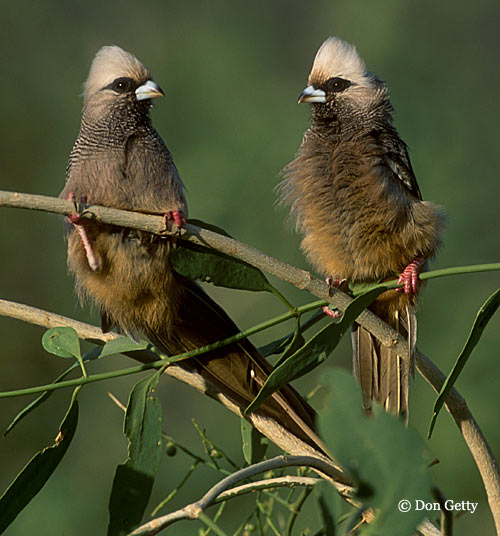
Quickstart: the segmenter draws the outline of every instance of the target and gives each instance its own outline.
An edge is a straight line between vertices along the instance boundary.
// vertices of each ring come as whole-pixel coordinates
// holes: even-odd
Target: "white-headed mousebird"
[[[399,277],[404,286],[403,292],[391,291],[383,293],[370,307],[372,311],[408,338],[410,358],[397,355],[379,342],[367,331],[355,323],[352,332],[354,373],[361,386],[364,408],[370,413],[372,400],[379,402],[386,410],[407,417],[409,375],[413,372],[416,335],[415,307],[419,271],[438,250],[444,219],[441,209],[423,200],[410,162],[407,147],[392,124],[392,109],[386,85],[368,70],[353,45],[331,36],[322,44],[315,57],[308,84],[299,97],[299,103],[312,103],[312,118],[295,159],[284,168],[284,181],[280,185],[281,201],[290,206],[298,228],[303,233],[302,248],[312,263],[329,281],[365,284]]]
[[[65,187],[60,194],[61,198],[85,199],[86,203],[151,214],[165,215],[179,226],[184,224],[187,211],[184,187],[170,153],[151,123],[150,115],[151,99],[163,96],[163,92],[153,80],[149,71],[136,57],[116,46],[106,46],[100,49],[92,63],[84,91],[84,100],[80,131],[68,162]],[[240,331],[221,308],[194,282],[176,273],[168,262],[172,241],[152,234],[86,220],[74,214],[68,227],[68,266],[75,278],[77,291],[81,299],[90,299],[100,310],[104,330],[117,329],[124,334],[146,337],[163,352],[173,356],[226,338]],[[206,382],[243,411],[253,399],[272,369],[255,347],[246,339],[217,350],[182,362],[181,366],[198,372]],[[323,450],[314,431],[314,411],[291,387],[285,387],[268,399],[256,412],[263,418],[271,418],[295,437],[316,450]]]

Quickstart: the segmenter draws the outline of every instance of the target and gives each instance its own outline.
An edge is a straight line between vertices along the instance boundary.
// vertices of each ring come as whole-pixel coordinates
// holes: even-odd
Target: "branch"
[[[184,519],[196,519],[210,506],[217,502],[235,497],[241,494],[243,489],[247,492],[277,486],[271,481],[281,481],[280,485],[288,485],[286,478],[291,482],[293,477],[285,477],[285,479],[274,479],[232,488],[236,483],[260,473],[284,467],[299,466],[311,467],[332,477],[330,466],[318,458],[307,456],[278,456],[272,459],[260,462],[235,472],[223,479],[211,488],[201,499],[167,515],[155,519],[134,530],[129,536],[152,536],[177,521]],[[313,485],[318,479],[303,479],[302,485]],[[293,479],[296,486],[297,479]],[[311,481],[306,484],[304,480]],[[265,482],[269,485],[264,486]]]
[[[454,387],[447,398],[445,404],[446,408],[459,428],[479,470],[487,495],[489,505],[496,526],[497,534],[500,534],[500,469],[488,443],[467,405],[466,401]],[[429,358],[417,350],[416,357],[417,370],[431,386],[438,395],[447,377],[439,370]]]
[[[188,223],[181,232],[181,239],[200,245],[207,246],[244,261],[276,277],[316,296],[343,310],[347,307],[352,300],[348,295],[336,289],[331,289],[333,296],[329,297],[329,291],[325,282],[305,271],[273,258],[246,244]],[[95,221],[149,232],[165,236],[165,224],[163,216],[154,216],[93,205],[87,207],[82,217]],[[0,191],[0,206],[6,206],[31,209],[67,215],[74,213],[74,205],[71,201],[37,195]],[[404,338],[395,330],[369,311],[364,310],[356,321],[369,331],[386,346],[395,348],[400,356],[408,354],[408,346]]]
[[[258,250],[239,241],[203,228],[188,223],[181,231],[181,238],[192,243],[209,247],[253,265],[261,270],[320,298],[343,310],[351,303],[352,299],[345,293],[333,288],[330,291],[333,295],[329,296],[329,290],[324,281],[313,276],[309,272],[295,267],[267,255]],[[82,217],[98,222],[145,231],[164,236],[169,234],[165,227],[164,217],[114,209],[96,205],[87,206]],[[75,209],[73,202],[47,196],[10,192],[0,190],[0,206],[30,209],[59,214],[72,215]],[[391,347],[400,355],[408,355],[408,346],[404,337],[370,311],[364,310],[355,321],[376,337],[384,346]],[[484,271],[500,270],[500,263],[434,271],[434,277]],[[420,279],[430,279],[431,273],[421,274]]]
[[[322,459],[330,468],[328,474],[332,478],[332,482],[341,494],[352,488],[351,480],[327,457],[302,441],[283,427],[280,423],[271,418],[257,412],[244,416],[241,408],[210,384],[197,373],[183,368],[181,364],[174,363],[165,368],[165,373],[187,384],[202,393],[216,400],[241,418],[247,419],[264,435],[286,452],[297,455],[307,455]],[[101,329],[66,317],[33,307],[0,299],[0,315],[10,317],[33,324],[48,328],[60,326],[73,327],[81,339],[100,345],[120,336],[114,333],[103,334]],[[124,354],[147,365],[155,363],[158,359],[157,354],[144,350]]]
[[[232,239],[187,223],[181,235],[183,240],[210,247],[244,261],[301,289],[305,290],[343,310],[353,301],[348,295],[334,289],[330,298],[326,284],[308,272],[294,267],[268,256],[254,248]],[[500,471],[491,451],[478,425],[460,394],[454,388],[447,397],[446,408],[458,426],[481,474],[497,530],[500,535]],[[83,217],[100,222],[147,231],[156,234],[165,235],[164,217],[147,215],[97,206],[90,206]],[[35,209],[47,212],[69,215],[74,212],[73,202],[51,197],[0,191],[0,206]],[[356,321],[376,337],[385,346],[394,348],[399,355],[407,355],[408,349],[405,339],[395,330],[369,311],[365,310]],[[171,365],[166,372],[217,400],[241,417],[241,411],[233,403],[209,386],[196,374],[185,370],[179,365]],[[445,376],[427,357],[417,351],[417,370],[438,394],[442,386]],[[98,328],[85,325],[84,331],[80,331],[74,324],[82,324],[70,319],[52,324],[42,324],[35,319],[21,318],[26,321],[48,327],[59,325],[72,325],[83,339],[104,342],[114,337],[110,334],[104,336]],[[304,443],[298,453],[293,441],[282,437],[288,433],[275,422],[279,432],[272,440],[287,452],[302,454],[304,449],[310,453],[311,449]],[[476,271],[499,270],[500,264],[452,269],[445,273],[439,271],[439,276]],[[255,427],[269,438],[269,431],[262,431],[269,426],[257,421],[259,416],[250,416]],[[51,319],[63,317],[31,308],[35,311],[34,315],[51,315]],[[156,360],[150,355],[144,363]],[[429,278],[429,272],[420,277]]]
[[[283,487],[294,488],[300,486],[313,486],[322,480],[322,479],[314,477],[304,477],[287,475],[281,477],[266,479],[235,487],[229,490],[223,492],[213,501],[216,503],[249,493],[263,490]]]

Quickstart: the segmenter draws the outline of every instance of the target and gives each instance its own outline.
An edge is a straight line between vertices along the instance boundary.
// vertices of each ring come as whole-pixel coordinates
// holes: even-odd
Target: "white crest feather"
[[[328,37],[321,46],[316,54],[311,72],[309,76],[309,84],[314,85],[319,85],[325,82],[332,77],[339,77],[350,81],[358,85],[369,87],[374,87],[374,74],[367,72],[365,65],[354,46],[335,37]]]
[[[151,78],[150,72],[136,57],[117,46],[103,46],[97,53],[92,62],[87,80],[84,87],[84,97],[85,101],[96,92],[113,82],[116,78],[123,77],[129,77],[139,82],[145,81]]]

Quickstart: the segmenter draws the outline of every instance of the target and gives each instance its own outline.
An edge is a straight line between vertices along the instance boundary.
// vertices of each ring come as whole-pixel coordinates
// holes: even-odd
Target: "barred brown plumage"
[[[370,412],[372,399],[381,403],[387,410],[407,416],[409,376],[413,369],[413,353],[416,337],[415,313],[418,270],[425,260],[434,256],[439,246],[444,219],[441,209],[422,199],[405,144],[392,124],[392,109],[386,85],[366,69],[364,63],[353,46],[333,36],[325,41],[317,52],[306,89],[302,93],[298,101],[312,103],[312,118],[296,157],[284,170],[284,179],[280,186],[281,202],[290,206],[298,228],[303,234],[302,248],[319,272],[338,280],[345,279],[354,283],[372,283],[400,275],[405,284],[405,292],[390,291],[381,295],[371,307],[372,311],[408,337],[410,361],[383,346],[368,332],[356,324],[353,329],[353,368],[362,388],[364,408]]]
[[[115,208],[158,214],[173,214],[182,223],[181,213],[187,214],[184,187],[172,158],[162,139],[152,126],[150,116],[150,99],[164,95],[162,91],[152,80],[149,70],[133,56],[118,47],[102,47],[93,61],[85,87],[83,112],[80,132],[68,161],[66,184],[60,196],[64,198],[85,196],[87,202]],[[132,336],[145,336],[161,350],[172,355],[188,351],[226,338],[240,331],[227,314],[195,283],[176,273],[169,264],[170,241],[144,232],[137,232],[92,221],[79,221],[76,214],[68,229],[68,265],[76,280],[77,291],[82,299],[88,298],[100,308],[104,330],[115,328]],[[199,357],[184,361],[181,366],[198,371],[205,381],[221,392],[243,411],[253,399],[271,371],[271,367],[249,340],[243,340]],[[299,440],[319,451],[325,451],[314,430],[314,411],[292,388],[286,387],[276,393],[256,411],[265,418],[272,418]]]

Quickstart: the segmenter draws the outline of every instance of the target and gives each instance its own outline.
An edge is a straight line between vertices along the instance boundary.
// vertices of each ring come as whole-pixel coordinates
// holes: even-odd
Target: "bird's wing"
[[[150,331],[146,334],[151,341],[161,349],[172,355],[188,351],[226,338],[239,332],[238,328],[221,307],[217,304],[195,283],[183,277],[176,275],[178,285],[182,285],[184,291],[172,327],[159,333]],[[186,367],[197,370],[201,376],[239,407],[243,411],[254,398],[270,374],[272,368],[250,341],[245,339],[238,342],[181,363]],[[308,444],[324,452],[325,448],[314,430],[314,411],[292,387],[286,386],[272,395],[257,411],[271,417]]]
[[[377,132],[376,136],[382,149],[384,163],[392,173],[395,179],[404,185],[411,194],[418,199],[422,201],[422,197],[414,171],[412,167],[408,152],[408,148],[404,141],[399,136],[395,129],[389,129],[382,132]]]

